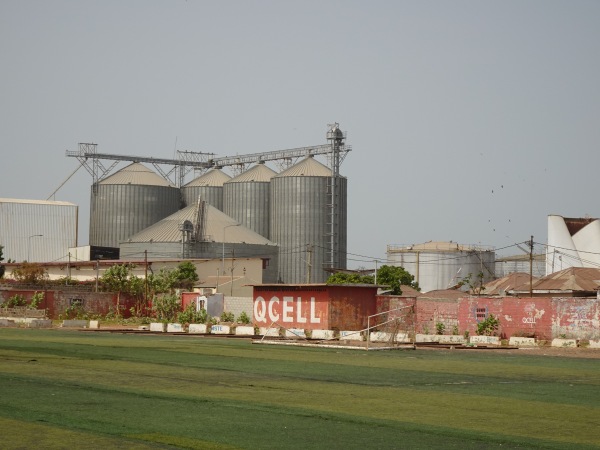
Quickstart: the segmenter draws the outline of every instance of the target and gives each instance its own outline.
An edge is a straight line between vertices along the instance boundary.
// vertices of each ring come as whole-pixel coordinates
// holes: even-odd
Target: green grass
[[[500,352],[443,351],[428,350],[377,352],[254,345],[248,341],[148,335],[144,336],[53,330],[0,329],[0,432],[2,448],[171,448],[246,449],[315,448],[342,449],[360,448],[461,449],[514,448],[600,448],[600,360],[504,354]]]

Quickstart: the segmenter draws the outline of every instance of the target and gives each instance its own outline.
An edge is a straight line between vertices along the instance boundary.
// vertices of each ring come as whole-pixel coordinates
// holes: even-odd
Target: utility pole
[[[96,294],[98,292],[99,274],[99,260],[96,260],[96,279],[95,290]]]
[[[148,267],[147,250],[144,251],[145,258],[144,256],[145,270],[145,301],[147,305],[148,297]]]
[[[310,285],[311,279],[312,260],[312,256],[313,248],[311,244],[307,244],[307,270],[306,283]]]
[[[533,297],[533,249],[534,247],[533,236],[532,234],[529,245],[530,247],[529,259],[530,279],[530,297]]]

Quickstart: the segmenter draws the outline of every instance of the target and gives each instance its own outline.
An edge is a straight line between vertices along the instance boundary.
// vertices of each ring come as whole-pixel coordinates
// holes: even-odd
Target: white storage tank
[[[402,267],[415,277],[415,281],[419,283],[422,292],[445,289],[452,287],[471,274],[471,283],[479,282],[478,274],[483,273],[483,283],[493,280],[495,276],[495,253],[493,248],[473,245],[467,245],[450,242],[439,242],[432,241],[414,245],[387,245],[387,257],[389,264]]]

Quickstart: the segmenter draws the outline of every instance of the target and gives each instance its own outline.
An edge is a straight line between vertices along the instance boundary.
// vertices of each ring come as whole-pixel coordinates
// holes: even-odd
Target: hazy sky
[[[436,240],[504,247],[533,238],[537,242],[546,243],[547,214],[600,217],[597,183],[600,172],[600,2],[594,1],[235,1],[48,1],[0,0],[0,197],[46,199],[80,163],[65,156],[65,150],[77,150],[77,142],[97,142],[99,152],[172,158],[176,149],[212,152],[220,156],[259,152],[326,143],[327,123],[339,122],[353,148],[341,166],[341,174],[348,177],[348,246],[350,267],[371,266],[368,260],[385,257],[387,244],[408,244]],[[82,167],[54,198],[80,204],[80,246],[88,243],[90,176]],[[508,253],[521,253],[513,246]]]

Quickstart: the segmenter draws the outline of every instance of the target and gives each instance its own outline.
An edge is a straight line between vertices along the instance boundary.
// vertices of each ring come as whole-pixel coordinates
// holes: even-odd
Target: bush
[[[246,312],[244,310],[238,317],[237,322],[247,325],[248,324],[250,324],[250,318]]]
[[[5,301],[1,306],[5,308],[12,308],[26,306],[27,304],[26,300],[24,296],[19,294],[17,294]]]
[[[491,336],[495,334],[498,329],[500,324],[499,319],[492,314],[490,314],[485,320],[477,324],[477,334],[482,335]]]
[[[189,304],[183,311],[178,314],[177,319],[178,322],[183,324],[198,323],[206,323],[207,319],[207,311],[204,309],[200,309],[200,311],[196,311],[196,306],[193,304]]]
[[[156,318],[160,321],[169,322],[173,322],[176,318],[177,314],[181,309],[180,299],[177,295],[171,294],[166,294],[154,298],[152,306],[152,309],[156,315]]]
[[[445,324],[440,322],[436,323],[436,334],[441,335],[443,335],[445,330]]]
[[[220,322],[234,322],[234,314],[231,312],[223,312],[220,317]]]

